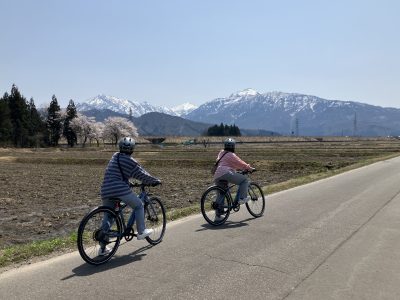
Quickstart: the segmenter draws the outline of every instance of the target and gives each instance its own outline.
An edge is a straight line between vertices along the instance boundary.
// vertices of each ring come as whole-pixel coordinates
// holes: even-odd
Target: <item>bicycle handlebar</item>
[[[244,175],[253,173],[257,171],[257,169],[252,169],[254,170],[241,170],[237,172]]]
[[[129,185],[131,188],[134,187],[138,187],[142,188],[147,187],[154,187],[158,185],[159,185],[163,184],[161,182],[154,184],[148,184],[133,182],[129,181]]]

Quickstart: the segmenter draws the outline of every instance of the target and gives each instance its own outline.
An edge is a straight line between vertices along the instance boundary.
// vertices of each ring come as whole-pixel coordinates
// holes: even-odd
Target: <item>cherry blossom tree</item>
[[[126,118],[118,117],[110,117],[106,119],[104,123],[103,138],[111,140],[113,143],[117,144],[118,140],[122,137],[124,136],[128,136],[137,137],[138,135],[137,129],[133,123],[127,119]]]
[[[99,126],[97,124],[96,126],[95,118],[93,117],[88,117],[84,115],[78,113],[77,117],[71,120],[70,125],[71,129],[76,133],[78,140],[84,147],[88,139],[93,138],[95,137],[93,136],[102,135],[98,131]]]
[[[103,137],[104,125],[103,123],[99,122],[93,122],[95,123],[91,123],[92,129],[88,136],[91,144],[93,140],[95,140],[97,144],[98,147],[99,145],[99,140]]]

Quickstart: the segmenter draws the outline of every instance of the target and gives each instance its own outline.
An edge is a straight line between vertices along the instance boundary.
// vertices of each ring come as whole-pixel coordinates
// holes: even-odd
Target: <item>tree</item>
[[[61,130],[62,126],[61,119],[61,114],[57,99],[55,95],[52,95],[52,100],[49,107],[47,111],[48,113],[46,124],[48,130],[49,138],[49,145],[52,146],[57,146],[60,138]]]
[[[73,119],[77,117],[77,111],[74,103],[72,99],[71,99],[67,107],[66,112],[66,116],[64,122],[63,131],[63,135],[67,140],[68,145],[72,147],[77,143],[77,136],[70,124]]]
[[[104,128],[104,124],[100,122],[93,122],[91,125],[91,131],[88,137],[89,137],[90,143],[92,143],[92,140],[96,140],[97,144],[98,147],[99,145],[99,141],[103,136]]]
[[[33,97],[31,98],[28,105],[29,115],[28,129],[30,141],[30,146],[34,146],[38,147],[44,139],[44,137],[46,129],[45,124],[41,118],[36,108]]]
[[[214,125],[208,128],[205,134],[205,135],[210,136],[241,136],[241,134],[240,130],[235,124],[233,125],[229,125],[221,123],[220,125]]]
[[[94,117],[90,118],[84,115],[78,113],[76,118],[72,119],[70,123],[71,128],[75,133],[77,137],[77,140],[79,140],[83,147],[84,147],[93,130],[93,125],[95,122]]]
[[[8,101],[9,96],[6,92],[2,98],[0,98],[0,143],[4,144],[9,142],[11,138],[12,134],[12,125],[11,121],[10,112]]]
[[[130,106],[129,111],[129,121],[133,122],[132,108]]]
[[[119,117],[110,117],[105,120],[104,126],[103,137],[112,141],[112,143],[117,144],[118,141],[121,137],[126,136],[138,136],[137,129],[133,123],[125,118]]]
[[[12,126],[12,141],[15,147],[19,147],[18,146],[22,147],[27,146],[28,142],[28,134],[29,136],[28,127],[28,109],[27,105],[26,100],[21,94],[15,84],[13,83],[10,96],[8,97],[8,101],[10,113],[10,117]]]

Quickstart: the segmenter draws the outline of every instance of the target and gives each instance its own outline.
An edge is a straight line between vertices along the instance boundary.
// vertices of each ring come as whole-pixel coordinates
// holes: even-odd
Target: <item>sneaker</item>
[[[214,222],[221,222],[224,218],[224,216],[220,215],[215,215]]]
[[[145,229],[142,234],[138,234],[137,237],[138,240],[141,240],[150,235],[155,231],[152,229]]]
[[[107,246],[103,248],[100,248],[98,252],[98,256],[104,256],[108,254],[112,251],[112,248],[111,248]]]
[[[247,203],[250,199],[250,197],[247,197],[243,199],[239,199],[238,202],[240,205],[243,204]]]

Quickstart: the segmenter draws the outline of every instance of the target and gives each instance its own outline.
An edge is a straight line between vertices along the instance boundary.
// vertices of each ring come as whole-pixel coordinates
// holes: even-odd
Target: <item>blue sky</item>
[[[37,105],[49,103],[54,93],[63,107],[71,100],[81,102],[102,93],[135,101],[148,101],[153,104],[172,107],[187,101],[198,105],[218,97],[225,97],[234,92],[250,87],[260,92],[279,91],[305,93],[329,99],[349,100],[384,106],[400,107],[400,1],[341,1],[282,0],[278,1],[228,0],[170,1],[32,0],[0,0],[0,93],[9,92],[14,82],[26,98],[33,97]]]

